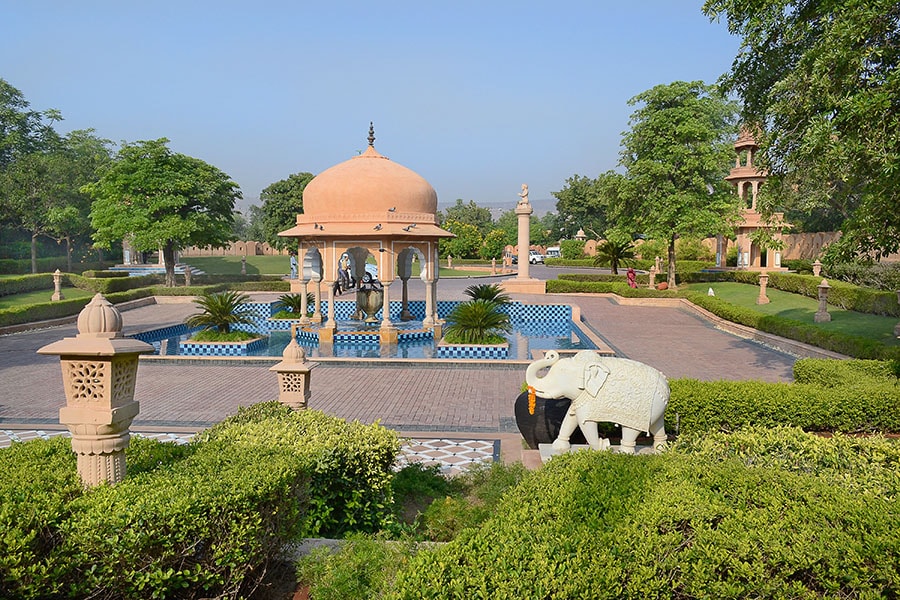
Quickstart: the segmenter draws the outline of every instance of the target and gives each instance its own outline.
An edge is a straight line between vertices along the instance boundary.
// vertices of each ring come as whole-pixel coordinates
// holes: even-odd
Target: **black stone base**
[[[561,424],[571,403],[570,399],[546,399],[536,395],[534,414],[529,414],[528,405],[528,391],[520,394],[515,401],[514,410],[518,428],[530,449],[538,449],[538,444],[545,443],[550,444],[557,438]],[[579,428],[570,437],[571,444],[587,444]]]

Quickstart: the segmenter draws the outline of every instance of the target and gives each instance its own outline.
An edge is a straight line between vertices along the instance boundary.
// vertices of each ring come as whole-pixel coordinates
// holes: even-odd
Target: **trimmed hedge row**
[[[27,274],[31,273],[31,261],[29,257],[28,259],[0,259],[0,274]],[[41,273],[47,272],[51,273],[57,269],[63,272],[68,270],[67,260],[65,256],[57,257],[37,258],[38,271]],[[79,271],[91,269],[105,269],[104,263],[98,262],[73,262],[73,268],[77,267]]]
[[[67,274],[66,276],[72,285],[81,289],[96,293],[101,293],[105,295],[164,283],[164,278],[160,275],[153,274],[130,277],[95,278],[74,274]]]
[[[680,452],[676,450],[659,455],[635,457],[606,453],[573,453],[555,458],[505,496],[494,516],[480,528],[467,530],[450,543],[430,551],[420,551],[398,575],[385,597],[394,599],[545,598],[749,598],[894,597],[900,594],[900,517],[895,470],[897,450],[881,469],[874,463],[866,472],[878,480],[860,494],[858,486],[842,485],[842,477],[854,477],[848,468],[833,476],[771,466],[751,466],[755,461],[718,457],[695,451]],[[771,454],[781,451],[779,441],[805,435],[790,430],[768,444]],[[830,453],[821,453],[818,462],[830,462]]]
[[[49,273],[40,273],[42,274],[28,275],[0,279],[0,296],[12,295],[15,294],[41,290],[45,290],[52,291],[54,288],[53,275]]]
[[[707,310],[726,320],[776,335],[854,357],[866,359],[900,359],[900,348],[887,346],[878,341],[863,337],[825,330],[810,324],[773,315],[766,315],[753,310],[731,304],[716,297],[689,291],[684,295],[690,302]]]
[[[5,598],[86,597],[146,598],[151,597],[233,597],[251,590],[286,542],[309,536],[333,536],[349,530],[370,531],[382,527],[389,513],[391,468],[400,446],[395,434],[379,426],[345,422],[316,411],[294,412],[275,403],[264,403],[205,433],[185,451],[137,449],[139,468],[123,482],[82,492],[76,481],[74,461],[66,439],[30,442],[0,451],[0,527],[6,532],[0,539],[0,596]],[[129,465],[135,461],[134,451],[128,450]],[[154,466],[148,458],[160,459]]]
[[[564,279],[546,281],[546,292],[551,293],[613,293],[625,297],[635,298],[654,297],[676,298],[680,296],[677,291],[667,290],[660,291],[647,289],[646,287],[631,288],[625,281],[618,282],[612,281],[575,281]]]

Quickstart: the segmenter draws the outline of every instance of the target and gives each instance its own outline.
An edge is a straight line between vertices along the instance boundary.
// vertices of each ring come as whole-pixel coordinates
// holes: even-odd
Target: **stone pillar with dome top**
[[[505,280],[500,284],[506,293],[527,293],[542,294],[546,293],[546,282],[530,277],[529,269],[530,263],[530,217],[534,213],[528,197],[529,192],[527,184],[522,184],[522,190],[519,194],[520,198],[515,209],[518,220],[518,275],[514,278]]]
[[[78,335],[74,338],[66,338],[38,349],[38,353],[60,357],[67,406],[60,409],[60,422],[67,426],[72,435],[72,447],[77,457],[77,471],[84,485],[90,488],[105,482],[116,483],[125,478],[125,452],[130,440],[129,426],[139,411],[139,403],[133,400],[139,354],[154,352],[153,346],[141,341],[125,337],[122,333],[122,317],[118,310],[98,293],[77,317]]]

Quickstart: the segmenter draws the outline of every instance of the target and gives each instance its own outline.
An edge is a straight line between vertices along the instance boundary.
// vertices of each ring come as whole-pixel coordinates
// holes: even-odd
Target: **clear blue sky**
[[[0,76],[21,91],[34,109],[58,108],[64,117],[60,131],[89,128],[115,142],[169,137],[172,149],[205,160],[226,172],[241,186],[246,201],[254,201],[264,187],[295,172],[319,172],[365,149],[369,120],[375,123],[378,151],[421,174],[435,187],[442,207],[460,198],[487,205],[504,202],[513,207],[521,184],[529,183],[532,202],[552,209],[552,195],[575,173],[592,177],[617,165],[621,133],[628,128],[629,98],[655,85],[680,80],[714,81],[730,66],[739,45],[722,24],[711,23],[701,12],[701,0],[470,1],[466,0],[270,2],[193,1],[0,0]]]

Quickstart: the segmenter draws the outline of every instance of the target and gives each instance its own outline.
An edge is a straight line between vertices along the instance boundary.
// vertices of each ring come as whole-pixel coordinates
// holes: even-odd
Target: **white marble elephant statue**
[[[526,370],[526,383],[541,397],[551,399],[570,398],[572,402],[561,425],[559,434],[553,445],[553,452],[564,452],[570,448],[569,438],[579,425],[587,441],[593,449],[604,449],[609,447],[608,441],[599,439],[597,422],[614,422],[622,427],[621,452],[634,453],[637,435],[642,431],[652,433],[654,449],[665,443],[664,416],[670,393],[667,379],[662,373],[645,364],[627,359],[601,356],[594,351],[584,350],[569,358],[561,359],[556,351],[548,351],[544,358],[531,363]],[[538,372],[549,367],[548,373],[541,377]]]

